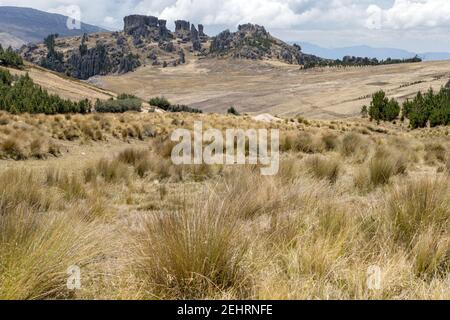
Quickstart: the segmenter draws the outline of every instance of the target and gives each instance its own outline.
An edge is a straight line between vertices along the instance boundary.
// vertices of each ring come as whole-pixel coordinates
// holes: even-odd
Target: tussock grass
[[[359,134],[354,132],[350,132],[343,136],[342,141],[341,148],[341,152],[344,157],[352,157],[358,162],[363,162],[367,157],[370,151],[370,141]]]
[[[129,167],[123,163],[117,160],[100,159],[95,165],[92,165],[85,168],[84,173],[85,182],[93,182],[99,177],[103,178],[107,182],[120,182],[127,181],[130,177]]]
[[[76,265],[83,269],[94,264],[101,254],[102,233],[100,229],[84,222],[77,217],[66,213],[52,213],[48,212],[40,214],[21,206],[0,215],[0,299],[64,299],[73,297],[73,293],[67,287],[67,268]]]
[[[244,297],[250,290],[245,267],[246,244],[234,219],[226,214],[225,208],[215,207],[211,208],[205,207],[194,211],[180,212],[153,215],[146,222],[137,242],[138,257],[136,267],[137,276],[142,280],[151,296],[162,298],[200,299],[210,297],[218,297],[227,295]]]
[[[21,206],[39,211],[44,211],[48,210],[59,200],[57,195],[47,190],[43,189],[38,177],[34,172],[15,169],[10,169],[1,173],[0,174],[0,213],[8,211]]]
[[[361,190],[374,188],[388,184],[391,180],[392,177],[405,174],[407,170],[408,161],[402,154],[392,149],[384,147],[378,147],[371,159],[367,163],[357,169],[354,179],[354,184]]]
[[[308,173],[319,179],[325,179],[334,184],[337,181],[341,167],[339,159],[331,159],[315,155],[317,156],[312,156],[306,159],[305,163]]]
[[[388,194],[390,194],[386,203],[388,215],[392,222],[392,234],[395,239],[401,243],[410,246],[415,237],[422,232],[427,232],[430,227],[436,227],[435,231],[442,230],[448,232],[450,225],[450,186],[448,178],[424,178],[416,180],[410,180],[399,185],[395,185]]]
[[[439,162],[441,163],[445,163],[448,157],[448,152],[446,148],[443,144],[436,142],[432,143],[426,143],[425,146],[425,162],[429,164],[433,165]]]

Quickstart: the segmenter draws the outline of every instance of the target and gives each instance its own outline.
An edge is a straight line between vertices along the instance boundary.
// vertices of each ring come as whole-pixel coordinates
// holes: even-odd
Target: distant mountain
[[[345,56],[351,56],[375,58],[382,60],[389,58],[396,59],[404,59],[411,58],[417,55],[425,61],[442,60],[450,59],[450,53],[443,52],[439,53],[431,52],[420,54],[400,49],[390,48],[375,48],[368,46],[360,46],[337,48],[325,48],[306,42],[296,42],[302,47],[302,51],[306,53],[329,59],[341,59]],[[294,41],[289,43],[295,43]]]
[[[69,36],[75,36],[87,33],[103,32],[107,30],[89,24],[81,23],[81,29],[71,30],[67,28],[67,17],[59,14],[48,13],[34,9],[28,8],[5,6],[0,6],[0,43],[5,47],[10,45],[17,48],[24,44],[42,42],[47,35],[57,33],[62,37]]]
[[[425,61],[448,60],[450,59],[450,53],[446,52],[429,52],[427,53],[419,54],[420,57]]]

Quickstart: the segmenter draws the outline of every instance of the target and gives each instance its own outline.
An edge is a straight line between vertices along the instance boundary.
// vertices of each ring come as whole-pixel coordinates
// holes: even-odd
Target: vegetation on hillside
[[[388,58],[385,60],[379,60],[375,58],[349,56],[345,56],[341,61],[340,59],[334,60],[329,60],[307,61],[304,66],[304,69],[308,69],[318,67],[336,67],[359,66],[371,66],[386,65],[408,63],[415,63],[420,62],[423,60],[417,56],[407,59],[394,59]]]
[[[8,70],[0,69],[0,110],[4,110],[14,114],[27,112],[28,113],[42,113],[46,114],[69,113],[85,113],[90,112],[91,106],[89,100],[83,100],[79,102],[75,102],[63,99],[56,95],[49,94],[46,90],[35,84],[28,74],[17,77],[13,77]]]
[[[5,51],[3,48],[0,43],[0,66],[4,66],[8,67],[19,68],[24,65],[23,64],[23,60],[21,56],[17,53],[10,47],[8,47]]]
[[[384,91],[380,91],[374,94],[369,108],[363,105],[362,112],[363,117],[369,115],[371,120],[380,121],[394,121],[401,115],[402,119],[409,119],[409,124],[412,129],[423,128],[429,125],[432,127],[450,125],[450,89],[443,87],[437,92],[430,88],[426,94],[418,93],[414,99],[405,101],[402,106],[394,99],[388,99]]]

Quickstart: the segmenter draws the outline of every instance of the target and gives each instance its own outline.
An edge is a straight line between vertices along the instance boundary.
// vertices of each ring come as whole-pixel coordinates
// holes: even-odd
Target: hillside
[[[237,32],[233,33],[227,30],[215,37],[210,37],[204,33],[202,25],[195,26],[188,21],[181,20],[175,21],[175,31],[171,31],[167,26],[166,21],[152,16],[132,15],[124,18],[124,30],[120,32],[105,32],[84,36],[49,39],[45,44],[31,45],[21,49],[21,53],[25,59],[49,69],[81,79],[86,79],[98,75],[124,74],[133,71],[142,66],[149,65],[156,68],[176,67],[201,58],[211,58],[224,57],[276,61],[293,65],[302,65],[307,61],[321,59],[316,57],[302,54],[300,47],[289,45],[280,40],[273,37],[261,26],[249,24],[240,26]]]
[[[26,64],[23,70],[19,70],[11,68],[7,68],[11,74],[22,75],[28,73],[34,82],[51,93],[56,94],[63,98],[75,101],[79,101],[84,99],[88,99],[94,101],[97,99],[105,100],[117,95],[110,91],[98,88],[93,85],[67,77],[58,74],[50,71],[30,64]]]
[[[71,30],[67,28],[67,17],[59,14],[49,13],[29,8],[6,6],[0,6],[0,43],[5,47],[10,45],[15,48],[19,48],[22,44],[41,42],[47,35],[56,33],[63,37],[68,36],[74,36],[81,35],[85,33],[92,33],[105,31],[104,29],[81,22],[81,29],[77,29]]]

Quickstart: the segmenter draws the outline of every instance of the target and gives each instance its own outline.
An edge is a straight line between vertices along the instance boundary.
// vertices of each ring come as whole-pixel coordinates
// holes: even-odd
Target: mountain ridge
[[[67,28],[67,21],[68,17],[57,13],[50,13],[31,8],[10,6],[0,6],[0,42],[4,47],[11,46],[16,49],[25,44],[41,42],[48,34],[58,34],[63,37],[70,36],[76,36],[80,35],[108,31],[103,28],[81,22],[80,29],[71,30]]]

